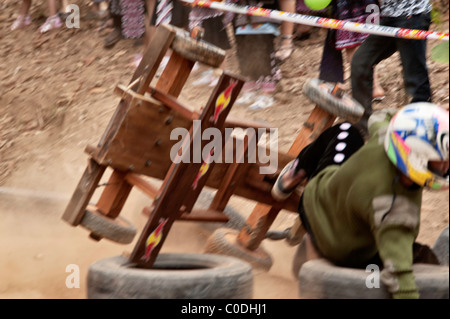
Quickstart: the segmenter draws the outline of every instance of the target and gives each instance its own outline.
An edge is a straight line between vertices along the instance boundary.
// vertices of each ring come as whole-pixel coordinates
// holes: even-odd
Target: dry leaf
[[[96,87],[89,90],[90,95],[91,94],[97,94],[104,93],[106,90],[106,88],[98,87]]]

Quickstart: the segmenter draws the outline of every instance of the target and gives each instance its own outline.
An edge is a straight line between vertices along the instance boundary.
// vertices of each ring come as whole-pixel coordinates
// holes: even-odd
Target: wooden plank
[[[138,93],[132,90],[124,85],[120,84],[118,84],[114,89],[113,93],[117,96],[123,99],[125,99],[129,96],[129,94],[132,99],[136,99],[138,101],[146,102],[150,104],[157,105],[159,104],[159,102],[151,97],[146,96]]]
[[[237,237],[238,242],[248,249],[251,250],[258,248],[276,217],[279,212],[283,207],[281,204],[277,203],[272,206],[270,206],[258,203],[254,208],[246,223],[247,227],[243,227]],[[301,150],[311,142],[327,128],[333,124],[335,117],[317,106],[316,105],[308,119],[288,152],[289,155],[293,156],[297,156]]]
[[[257,136],[255,132],[249,136],[244,141],[244,147],[240,153],[236,155],[236,161],[230,165],[222,181],[219,189],[218,189],[212,202],[210,205],[210,209],[221,211],[224,210],[229,200],[235,191],[238,185],[243,182],[244,173],[248,168],[248,155],[246,161],[246,154],[248,150],[249,141],[253,139],[255,140],[255,145],[257,142]]]
[[[146,91],[154,77],[159,67],[161,62],[171,45],[176,34],[175,30],[172,28],[161,24],[156,30],[156,32],[149,45],[143,57],[130,82],[131,83],[135,82],[138,78],[142,78],[138,85],[137,85],[132,88],[137,87],[136,92],[143,95]]]
[[[331,126],[334,122],[337,117],[331,114],[317,106],[313,110],[307,120],[304,124],[302,129],[293,143],[288,153],[289,155],[297,156],[303,148],[310,144],[313,141],[327,128]]]
[[[157,196],[159,189],[152,185],[141,177],[139,175],[131,173],[127,173],[129,174],[126,174],[125,179],[128,183],[136,187],[142,191],[148,196],[152,198],[154,198]]]
[[[96,206],[98,211],[99,211],[110,218],[115,219],[120,213],[133,186],[127,182],[125,178],[126,173],[114,170],[111,175],[98,201]]]
[[[165,55],[175,36],[175,32],[162,26],[157,28],[157,30],[150,44],[132,78],[129,84],[136,83],[131,89],[142,95],[145,93],[157,70],[161,61]],[[127,95],[127,98],[120,101],[98,145],[100,149],[98,153],[99,162],[103,162],[105,155],[108,150],[128,111],[131,105],[132,97]],[[140,77],[140,81],[136,82]]]
[[[188,213],[182,213],[178,220],[184,221],[205,222],[217,222],[224,223],[228,222],[229,218],[224,214],[222,212],[211,209],[203,210],[195,209]]]
[[[202,163],[187,163],[183,161],[175,163],[164,181],[162,191],[158,199],[155,203],[154,209],[130,257],[130,261],[144,268],[151,268],[157,256],[174,221],[178,218],[181,207],[189,190],[195,187],[195,183],[198,178]],[[239,92],[244,82],[242,80],[236,79],[224,73],[219,80],[218,84],[201,115],[201,129],[190,138],[189,143],[192,149],[194,141],[196,141],[197,135],[202,133],[202,131],[213,126],[222,127],[231,108],[219,101],[229,102],[231,106],[238,95],[234,92]],[[230,94],[225,100],[222,99],[226,91]],[[206,144],[202,140],[202,147]],[[232,88],[235,87],[236,91]]]
[[[173,51],[169,60],[156,85],[156,89],[162,92],[173,96],[174,97],[178,97],[190,74],[195,62],[186,59],[182,56]]]
[[[199,114],[191,109],[191,108],[184,105],[177,100],[173,97],[157,89],[150,86],[148,91],[152,97],[159,101],[171,109],[176,113],[179,114],[189,120],[195,120],[199,118]]]
[[[73,226],[77,226],[81,221],[82,217],[84,216],[85,210],[92,196],[95,191],[100,180],[106,168],[106,166],[101,165],[91,158],[88,165],[83,174],[66,208],[62,218],[64,220]]]
[[[192,121],[186,119],[173,111],[162,106],[158,102],[155,104],[148,101],[141,101],[141,104],[135,104],[129,109],[108,149],[99,160],[100,162],[110,166],[118,170],[154,177],[162,180],[172,164],[171,157],[172,148],[179,142],[176,140],[171,140],[171,134],[174,130],[183,128],[188,129],[192,126]]]
[[[181,221],[204,222],[216,222],[225,223],[229,221],[229,217],[221,212],[209,209],[194,209],[189,213],[185,213],[182,208],[179,213],[179,216],[177,220]],[[149,207],[145,206],[142,213],[146,216],[151,217],[153,216],[154,206]]]

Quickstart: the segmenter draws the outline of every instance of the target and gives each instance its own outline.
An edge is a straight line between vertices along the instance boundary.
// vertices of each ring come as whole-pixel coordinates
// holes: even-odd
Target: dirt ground
[[[97,22],[82,21],[79,29],[64,28],[46,35],[39,35],[37,30],[45,19],[46,7],[39,2],[33,3],[31,11],[33,23],[27,28],[13,32],[8,31],[19,8],[20,0],[3,0],[0,5],[0,259],[0,298],[86,298],[85,281],[89,264],[99,259],[132,251],[134,243],[124,246],[103,240],[97,243],[88,238],[88,232],[80,228],[73,228],[61,220],[62,213],[86,166],[88,156],[83,152],[86,145],[98,142],[119,101],[112,93],[115,85],[128,83],[135,68],[133,58],[144,49],[132,40],[122,40],[111,50],[103,49],[103,41],[107,31],[99,31]],[[234,104],[231,115],[242,118],[267,121],[279,130],[279,151],[286,152],[314,106],[302,92],[303,83],[309,78],[317,77],[324,38],[326,30],[315,29],[310,39],[296,43],[296,51],[282,66],[283,78],[273,95],[275,103],[266,109],[251,109],[245,104]],[[291,261],[295,249],[282,242],[265,240],[264,246],[274,259],[274,265],[268,273],[255,272],[254,298],[280,299],[299,298],[298,283],[291,273]],[[422,210],[422,226],[419,236],[419,242],[432,245],[440,233],[449,223],[449,192],[434,193],[425,192]],[[164,246],[162,251],[179,252],[201,252],[205,241],[212,231],[200,224],[177,221]],[[387,97],[374,108],[401,107],[407,100],[403,87],[399,56],[395,55],[377,67]],[[449,107],[449,64],[440,64],[428,59],[434,102]],[[199,109],[206,100],[213,88],[206,85],[194,86],[193,82],[208,68],[200,65],[192,74],[180,97],[182,101]],[[138,191],[133,190],[122,212],[139,230],[145,225],[146,217],[140,211],[152,201]],[[68,275],[65,268],[73,263],[80,266],[81,288],[67,288],[65,282]],[[255,203],[234,197],[230,204],[246,217]],[[276,220],[272,228],[283,230],[292,224],[294,215],[283,211]],[[448,32],[448,12],[440,24],[431,26],[435,30]],[[237,72],[232,49],[227,56],[229,71]],[[88,0],[77,0],[83,15],[87,10]],[[429,51],[438,41],[429,41]]]

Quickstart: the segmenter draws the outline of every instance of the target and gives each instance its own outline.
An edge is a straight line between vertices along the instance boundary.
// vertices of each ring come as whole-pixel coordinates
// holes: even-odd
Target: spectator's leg
[[[275,56],[278,60],[283,61],[289,58],[292,53],[294,49],[293,40],[294,27],[294,23],[285,21],[282,21],[280,28],[281,38],[278,49],[275,54]],[[296,9],[296,0],[280,0],[279,2],[281,10],[285,12],[295,13]]]
[[[31,0],[23,0],[19,13],[19,15],[28,15],[30,7],[31,7]]]
[[[351,74],[352,96],[356,100],[362,105],[365,111],[359,123],[356,125],[363,135],[367,138],[368,130],[367,123],[368,119],[372,113],[373,85],[373,79],[374,67],[381,61],[389,57],[396,52],[397,49],[394,38],[370,35],[355,52],[351,64]]]
[[[426,59],[426,40],[417,40],[397,39],[397,45],[403,66],[403,73],[406,91],[412,96],[411,102],[427,101],[431,103],[431,92]],[[430,14],[425,14],[421,15],[417,15],[405,20],[405,27],[413,29],[428,30],[430,25]]]

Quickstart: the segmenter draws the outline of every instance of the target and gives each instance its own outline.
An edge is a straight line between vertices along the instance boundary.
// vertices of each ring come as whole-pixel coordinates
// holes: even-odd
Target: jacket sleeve
[[[412,268],[413,260],[413,244],[418,232],[420,218],[419,213],[419,208],[406,198],[401,196],[396,198],[390,195],[376,198],[373,203],[374,209],[374,232],[380,257],[383,262],[383,269],[380,276],[381,280],[387,287],[393,298],[419,298],[419,293],[415,281]]]
[[[373,137],[376,133],[377,134],[384,137],[385,133],[386,130],[390,121],[396,112],[398,112],[398,109],[391,108],[387,108],[385,109],[379,110],[375,112],[369,117],[368,122],[369,135]]]

